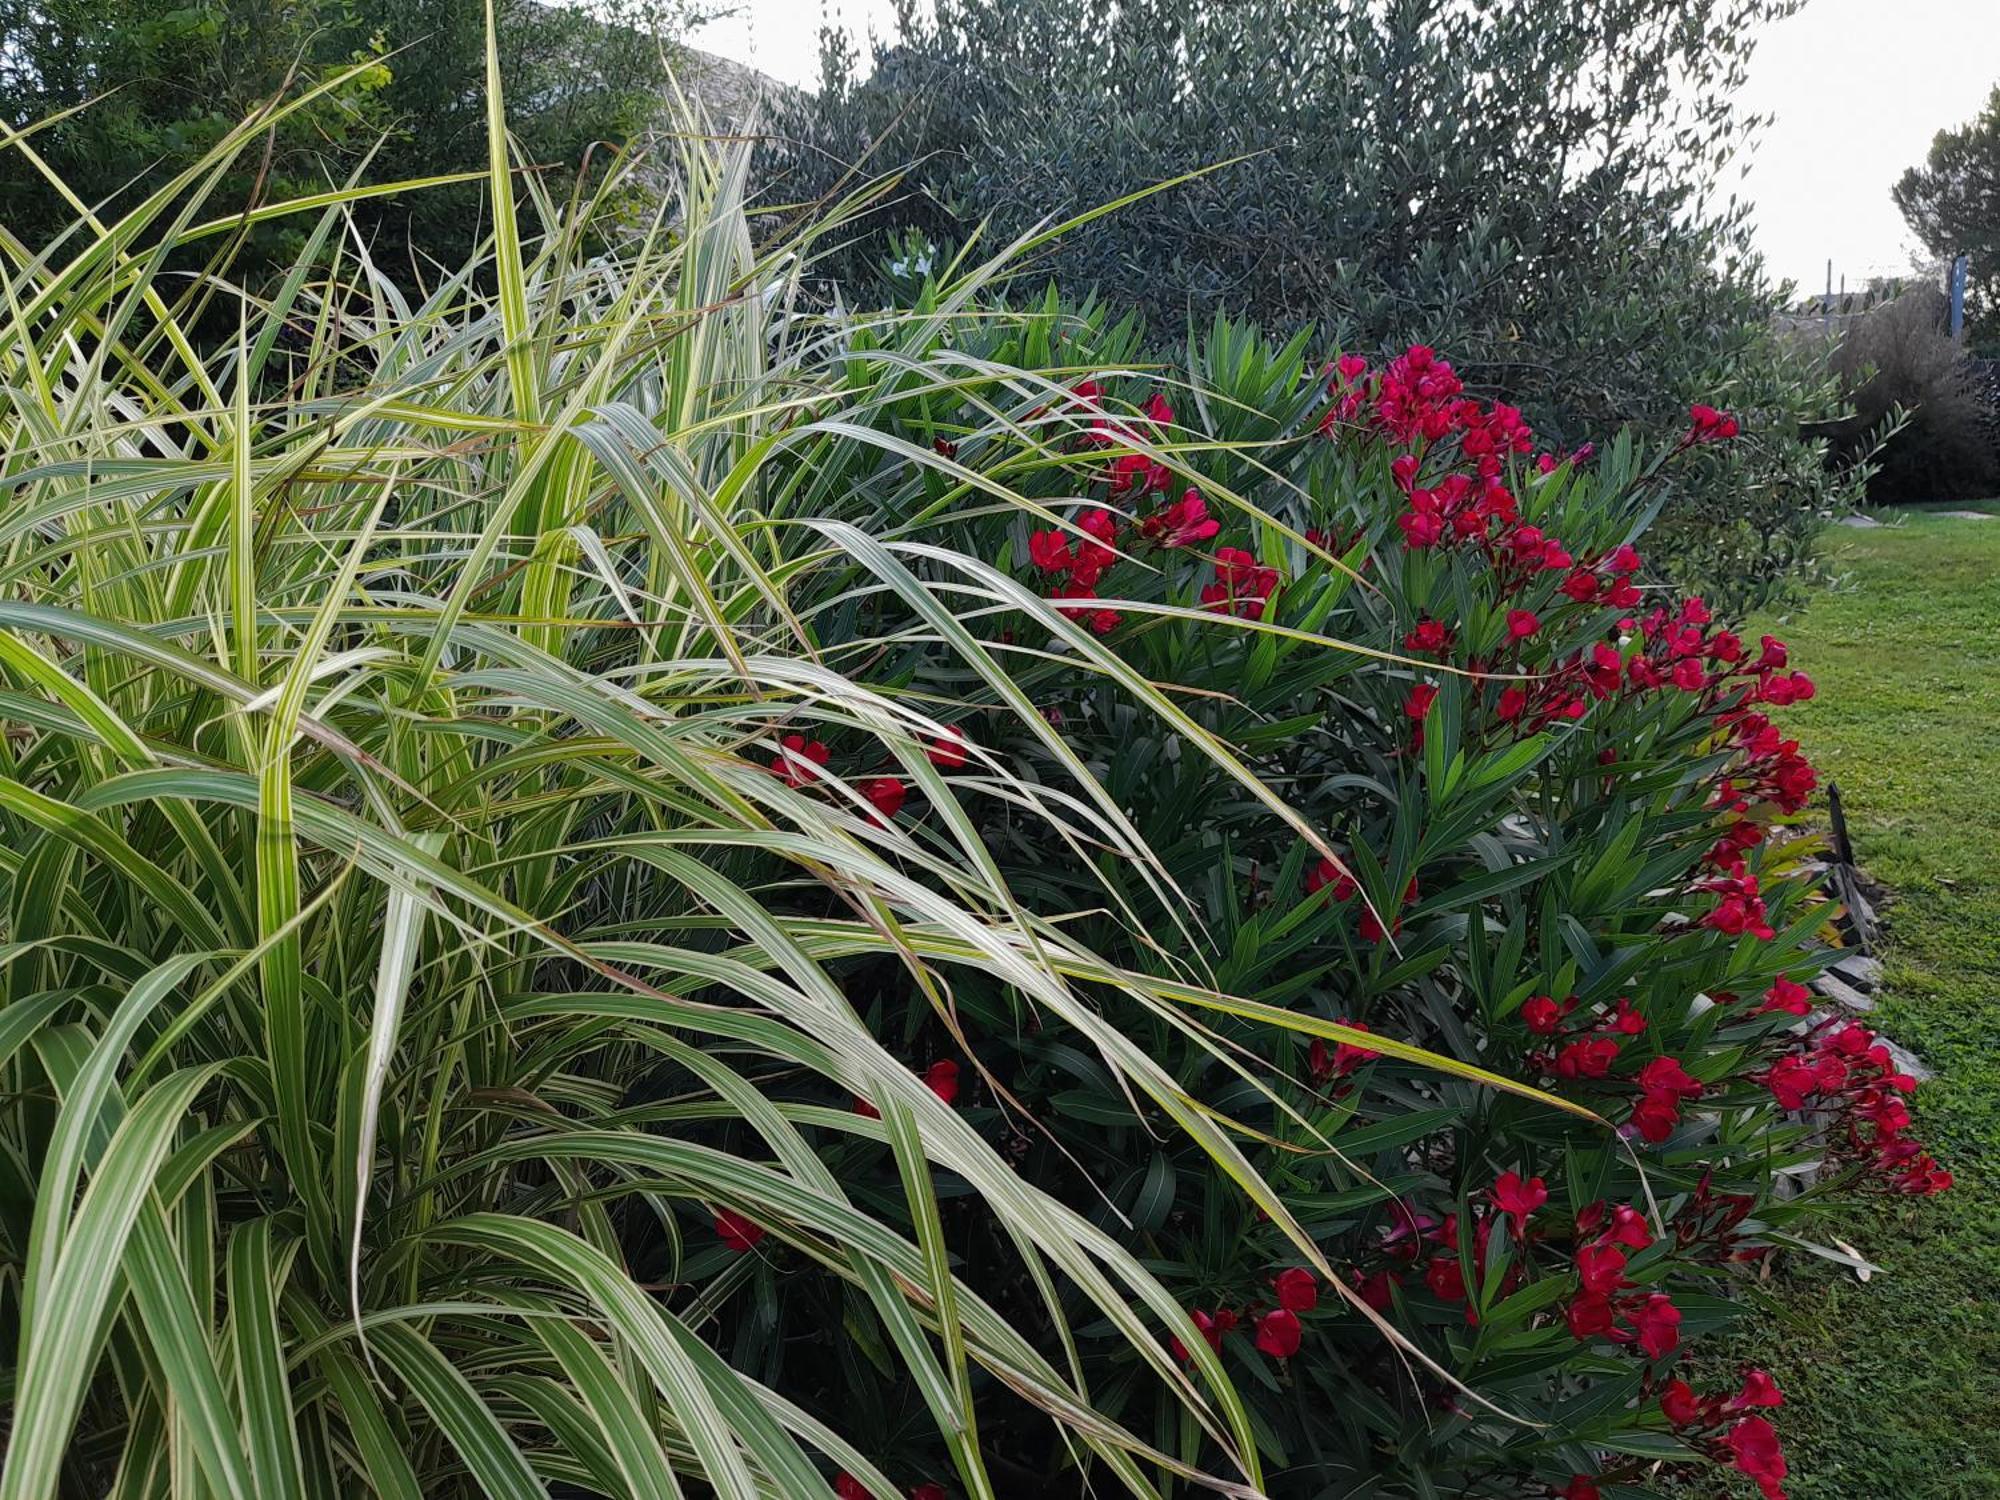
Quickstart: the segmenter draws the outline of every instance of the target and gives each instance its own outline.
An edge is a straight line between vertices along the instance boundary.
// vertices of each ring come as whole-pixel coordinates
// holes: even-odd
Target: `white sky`
[[[1888,194],[1903,169],[1920,161],[1937,129],[1973,118],[2000,77],[2000,0],[1811,0],[1799,15],[1773,26],[1759,42],[1742,102],[1749,110],[1773,116],[1739,190],[1754,203],[1757,240],[1775,276],[1797,281],[1805,291],[1821,289],[1830,257],[1835,281],[1858,287],[1869,275],[1909,270],[1915,244]],[[694,45],[745,62],[790,84],[811,86],[818,80],[818,28],[828,15],[858,36],[892,27],[891,0],[737,0],[738,13],[695,34]]]

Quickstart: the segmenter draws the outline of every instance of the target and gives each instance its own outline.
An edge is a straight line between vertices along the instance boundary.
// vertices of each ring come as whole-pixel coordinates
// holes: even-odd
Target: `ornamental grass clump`
[[[1851,1191],[1937,1192],[1948,1179],[1908,1136],[1907,1083],[1861,1027],[1800,1023],[1825,917],[1787,832],[1813,777],[1774,717],[1811,682],[1648,580],[1642,533],[1675,464],[1733,436],[1698,412],[1681,452],[1542,455],[1517,413],[1467,400],[1435,354],[1309,374],[1306,352],[1219,322],[1173,375],[1133,367],[1134,330],[1090,308],[1005,309],[996,282],[1013,254],[953,263],[904,311],[856,317],[810,307],[803,276],[848,206],[761,241],[743,200],[745,145],[689,136],[660,218],[608,253],[594,203],[552,203],[510,159],[497,90],[488,119],[495,232],[462,268],[421,279],[375,263],[346,217],[361,187],[256,209],[306,224],[307,255],[273,288],[159,270],[242,229],[241,213],[204,217],[204,187],[302,100],[275,105],[113,223],[89,214],[55,246],[0,241],[8,295],[0,325],[0,1069],[0,1330],[11,1409],[0,1496],[889,1496],[1611,1494],[1669,1463],[1727,1462],[1780,1492],[1776,1379],[1687,1380],[1681,1347],[1728,1318],[1731,1281]]]
[[[759,243],[742,199],[747,144],[687,137],[669,203],[611,254],[600,202],[556,203],[512,166],[498,91],[488,102],[494,232],[463,266],[424,277],[373,261],[350,206],[428,183],[336,189],[252,211],[301,223],[307,254],[272,287],[233,283],[225,246],[245,225],[205,190],[331,80],[258,116],[110,223],[73,198],[75,226],[46,247],[0,235],[0,939],[0,1335],[9,1408],[0,1496],[475,1497],[1019,1493],[1019,1466],[1142,1496],[1183,1478],[1247,1495],[1265,1483],[1249,1407],[1216,1358],[1184,1370],[1160,1335],[1200,1336],[1162,1276],[1057,1189],[1018,1170],[965,1036],[961,977],[999,986],[1289,1228],[1302,1260],[1328,1265],[1248,1159],[1246,1138],[1103,1015],[1113,992],[1202,1046],[1201,1008],[1175,984],[1119,968],[1071,939],[1060,907],[1012,888],[958,790],[1053,847],[1086,825],[1094,848],[1158,878],[1159,859],[923,570],[955,557],[879,522],[928,484],[970,487],[990,507],[1033,506],[1004,467],[985,474],[904,442],[883,413],[908,400],[980,404],[1021,475],[1058,463],[1026,416],[1047,377],[969,364],[935,346],[942,313],[885,320],[875,339],[799,310],[799,275],[841,210]],[[1088,1382],[1077,1341],[1119,1342],[1202,1441],[1137,1430]],[[977,746],[950,701],[904,690],[894,668],[916,650],[983,704]],[[1040,751],[1031,774],[986,748],[1010,721]],[[1260,786],[1225,745],[1187,741],[1249,790]],[[40,170],[32,136],[9,136],[9,170]],[[963,307],[993,270],[974,268],[951,293]],[[163,274],[220,246],[208,275]],[[885,601],[937,625],[912,637]],[[1130,676],[1112,652],[1074,657]]]

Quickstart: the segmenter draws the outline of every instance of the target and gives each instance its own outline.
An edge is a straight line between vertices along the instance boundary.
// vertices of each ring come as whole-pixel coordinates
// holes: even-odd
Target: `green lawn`
[[[1919,516],[1880,530],[1836,530],[1830,547],[1844,583],[1771,629],[1793,643],[1795,661],[1820,683],[1818,699],[1783,716],[1822,772],[1841,787],[1861,864],[1893,889],[1886,990],[1876,1024],[1928,1060],[1940,1076],[1918,1094],[1919,1133],[1958,1177],[1956,1190],[1932,1203],[1901,1203],[1823,1226],[1880,1263],[1886,1272],[1865,1285],[1824,1265],[1790,1266],[1780,1309],[1744,1332],[1737,1352],[1766,1362],[1791,1398],[1781,1420],[1795,1475],[1791,1500],[1992,1500],[2000,1495],[2000,522]]]

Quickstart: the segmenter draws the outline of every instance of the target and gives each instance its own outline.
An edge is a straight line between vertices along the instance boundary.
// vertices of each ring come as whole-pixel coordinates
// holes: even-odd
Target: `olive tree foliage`
[[[2000,86],[1996,86],[1981,113],[1970,122],[1938,131],[1922,164],[1907,169],[1892,189],[1895,203],[1928,251],[1947,260],[1964,253],[1969,258],[1967,294],[1969,323],[1977,340],[1986,345],[2000,343]]]
[[[825,35],[821,90],[780,101],[765,162],[778,196],[805,200],[835,191],[853,174],[902,173],[901,190],[832,271],[857,296],[878,276],[884,242],[907,232],[947,247],[981,230],[998,240],[1198,170],[1200,175],[1068,234],[1031,264],[1065,288],[1138,308],[1163,338],[1226,310],[1278,327],[1316,326],[1323,344],[1370,349],[1417,341],[1449,344],[1471,383],[1522,402],[1550,445],[1570,445],[1626,422],[1665,431],[1698,399],[1739,409],[1756,438],[1707,494],[1687,494],[1667,530],[1731,587],[1760,598],[1796,569],[1836,496],[1800,426],[1832,414],[1828,382],[1772,334],[1777,297],[1750,248],[1745,208],[1726,189],[1759,120],[1734,106],[1757,30],[1804,0],[1380,0],[944,0],[924,8],[903,3],[894,36],[874,42],[871,70],[846,35]]]
[[[0,130],[22,131],[46,173],[16,154],[0,179],[0,226],[22,244],[41,246],[78,222],[71,195],[109,220],[132,206],[154,182],[214,148],[246,117],[331,78],[346,81],[273,124],[259,150],[231,158],[207,200],[206,213],[238,212],[336,187],[358,173],[365,182],[394,183],[482,169],[485,153],[485,0],[26,0],[0,0]],[[652,122],[662,105],[675,37],[708,9],[696,0],[592,0],[588,5],[492,0],[501,77],[520,110],[510,123],[527,162],[550,193],[560,199],[593,157],[599,162]],[[356,218],[377,263],[402,269],[460,262],[490,218],[476,180],[362,204]],[[305,234],[294,219],[273,218],[250,225],[234,272],[252,278],[296,255]]]

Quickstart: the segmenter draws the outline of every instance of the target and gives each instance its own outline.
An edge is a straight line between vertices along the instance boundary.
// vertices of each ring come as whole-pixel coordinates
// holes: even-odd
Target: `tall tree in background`
[[[88,204],[129,205],[134,190],[155,168],[194,160],[266,99],[360,63],[371,63],[343,88],[274,132],[266,151],[237,162],[204,211],[226,212],[338,185],[368,156],[367,180],[389,182],[481,167],[484,160],[484,0],[190,0],[171,6],[148,0],[0,0],[0,124],[22,131],[74,109],[31,135],[30,145]],[[563,192],[596,143],[622,145],[658,108],[665,71],[662,50],[698,9],[693,0],[600,0],[586,9],[526,0],[495,0],[503,82],[518,111],[511,123],[528,161],[547,167],[551,188]],[[474,184],[365,208],[377,259],[406,262],[411,249],[456,264],[482,217],[482,187]],[[0,185],[0,225],[25,244],[41,245],[76,218],[60,194],[17,159]],[[259,229],[246,268],[290,258],[301,230],[294,222]]]
[[[2000,86],[1996,86],[1981,114],[1967,124],[1938,131],[1922,166],[1908,168],[1893,189],[1895,203],[1929,252],[1947,260],[1963,253],[1969,257],[1967,298],[1969,323],[1977,340],[2000,340]]]
[[[862,242],[832,271],[851,286],[870,277],[889,238],[908,229],[947,245],[985,223],[1000,238],[1208,165],[1227,166],[1067,236],[1037,262],[1069,293],[1090,289],[1145,312],[1158,335],[1177,340],[1187,321],[1227,309],[1359,347],[1449,341],[1475,382],[1520,397],[1550,439],[1572,443],[1622,423],[1681,424],[1691,400],[1724,401],[1752,412],[1760,439],[1741,462],[1755,465],[1673,513],[1702,512],[1700,569],[1734,577],[1776,577],[1796,562],[1830,500],[1800,425],[1827,413],[1825,387],[1803,376],[1771,331],[1777,300],[1751,251],[1745,209],[1722,184],[1757,123],[1732,106],[1758,28],[1799,8],[1800,0],[1499,0],[1475,6],[1431,0],[938,0],[932,16],[904,3],[897,38],[877,45],[870,75],[844,37],[828,37],[821,92],[783,103],[770,165],[786,198],[830,192],[858,159],[869,172],[905,171],[904,187],[881,217],[885,238]]]

